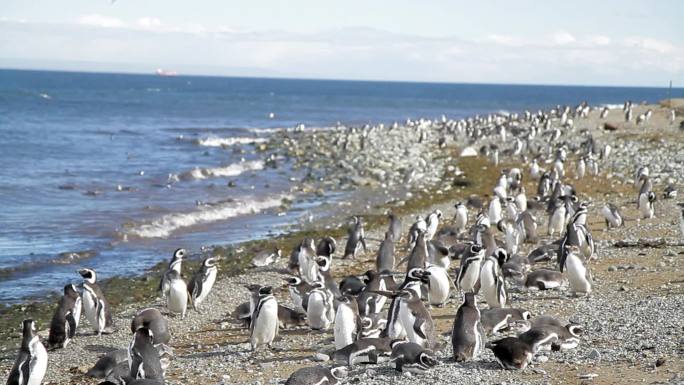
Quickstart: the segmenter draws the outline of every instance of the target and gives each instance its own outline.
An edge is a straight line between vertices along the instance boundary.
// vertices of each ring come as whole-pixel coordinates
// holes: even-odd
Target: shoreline
[[[376,238],[379,230],[386,225],[382,212],[390,207],[402,217],[406,229],[415,214],[424,214],[434,207],[450,207],[456,199],[463,200],[471,194],[483,195],[488,192],[501,168],[521,165],[517,162],[507,162],[494,166],[482,157],[462,158],[458,156],[460,148],[453,144],[445,147],[446,159],[452,160],[465,176],[453,176],[453,170],[444,169],[441,175],[440,186],[418,190],[400,206],[395,206],[399,199],[393,198],[383,204],[371,206],[372,214],[364,216],[369,239]],[[345,212],[343,207],[339,214],[326,222],[328,228],[320,229],[321,223],[314,222],[303,226],[300,230],[272,238],[251,241],[228,247],[215,246],[211,253],[223,253],[224,257],[220,264],[217,286],[233,286],[245,279],[272,282],[279,277],[277,268],[281,268],[292,247],[304,237],[319,238],[323,235],[330,235],[337,239],[343,239],[347,230],[342,226],[335,226],[354,213]],[[183,325],[183,321],[172,318],[172,326],[191,333],[171,342],[181,360],[193,361],[193,352],[201,351],[217,352],[240,359],[249,359],[250,355],[242,354],[241,342],[246,339],[244,332],[231,326],[225,318],[233,308],[212,309],[210,315],[200,317],[190,311],[190,325]],[[119,329],[126,328],[120,321],[130,316],[131,311],[149,305],[160,305],[155,299],[156,287],[161,270],[168,262],[163,261],[147,271],[143,277],[114,277],[105,285],[104,292],[115,307]],[[629,174],[616,160],[612,167],[622,169],[611,171],[611,177],[586,178],[577,183],[581,194],[589,196],[594,200],[601,200],[609,196],[630,198],[633,194],[628,182]],[[18,305],[10,312],[5,313],[5,309],[0,310],[0,339],[3,353],[0,368],[5,368],[16,347],[18,317],[25,317],[25,311],[47,312],[48,323],[55,304],[43,303],[34,308],[26,304]],[[277,359],[291,351],[281,343],[276,345],[276,351],[253,357],[244,371],[245,377],[232,375],[226,379],[225,374],[215,372],[232,367],[215,369],[211,374],[212,379],[229,383],[244,383],[253,382],[249,369],[255,375],[273,371],[281,379],[284,372],[292,367],[292,363],[281,368]],[[280,263],[265,269],[248,268],[253,252],[273,248],[278,246],[284,251]],[[371,383],[375,374],[380,374],[380,381],[395,375],[390,371],[385,370],[382,365],[369,374],[364,366],[358,367],[352,378],[359,378],[362,383]],[[440,328],[448,327],[453,317],[454,301],[450,300],[449,306],[437,316]],[[199,383],[197,378],[189,380],[175,369],[178,360],[171,362],[172,377],[166,383]],[[660,133],[657,139],[652,132],[637,132],[634,138],[643,137],[647,145],[660,146],[664,134]],[[220,299],[227,303],[232,303],[241,298],[246,301],[246,293],[233,293],[227,298],[217,298],[218,292],[213,292],[206,303],[210,304]],[[358,267],[335,258],[336,274],[358,271]],[[545,381],[549,379],[546,374],[534,373],[518,379],[525,382]],[[382,188],[367,186],[358,193],[360,202],[364,194],[382,195]],[[373,261],[375,247],[370,247],[370,251],[358,261],[367,265]],[[494,377],[508,374],[487,366],[476,370],[478,374],[483,371],[493,372]],[[551,373],[554,366],[568,370],[552,361],[537,366]],[[311,346],[319,346],[320,336],[316,335],[304,340]],[[105,344],[117,345],[121,335],[104,338]],[[76,374],[71,377],[71,383],[93,383]],[[198,261],[184,265],[185,277],[197,266]],[[193,340],[194,331],[209,334],[209,338],[204,337],[198,341]],[[635,132],[627,131],[615,133],[628,141]],[[609,241],[598,239],[601,249],[610,249],[611,245]],[[684,294],[679,284],[672,289],[677,296]],[[553,303],[547,304],[542,300],[538,305],[542,309],[548,309]],[[301,360],[311,359],[311,354],[296,354]],[[138,298],[125,298],[124,293],[136,292]],[[591,225],[599,230],[601,224],[592,217]],[[95,338],[81,335],[82,328],[75,340]],[[39,322],[39,327],[43,333],[48,325],[44,322]],[[596,383],[609,379],[603,372]],[[605,282],[601,279],[599,284],[612,285],[614,282]],[[428,376],[416,380],[437,380]],[[576,381],[576,377],[563,377],[570,381]],[[120,289],[122,295],[119,301],[116,295]],[[226,331],[227,335],[220,339],[221,331]],[[94,361],[95,354],[90,354],[89,361]],[[398,254],[402,256],[403,250],[398,247]],[[401,382],[412,383],[407,377]],[[623,231],[623,236],[630,236],[629,232]],[[572,300],[575,307],[582,304]],[[448,218],[452,211],[444,211]],[[674,262],[678,269],[682,262]],[[562,316],[573,317],[572,312]],[[600,238],[609,234],[599,233]],[[601,259],[600,266],[607,262]],[[658,293],[658,287],[651,289]],[[637,294],[628,290],[629,295]],[[602,130],[593,132],[604,134]]]

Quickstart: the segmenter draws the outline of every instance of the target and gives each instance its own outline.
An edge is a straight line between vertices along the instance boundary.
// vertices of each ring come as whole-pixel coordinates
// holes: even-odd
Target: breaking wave
[[[266,142],[266,138],[242,137],[220,137],[210,136],[212,137],[202,138],[197,140],[197,144],[201,146],[212,147],[219,147],[230,146],[238,144],[253,144]]]
[[[177,178],[181,180],[198,180],[216,177],[230,177],[237,176],[245,172],[262,170],[264,167],[264,162],[260,160],[253,161],[247,161],[239,163],[231,164],[227,166],[208,168],[202,168],[198,167],[190,171],[187,171],[178,175]]]

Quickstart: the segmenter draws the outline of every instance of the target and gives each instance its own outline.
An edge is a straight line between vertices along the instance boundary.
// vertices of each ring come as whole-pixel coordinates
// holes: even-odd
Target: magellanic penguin
[[[326,289],[335,298],[336,298],[342,295],[338,285],[332,276],[331,270],[332,260],[332,256],[317,256],[316,259],[319,271],[318,272],[318,277],[317,281],[323,282]],[[337,308],[337,302],[335,299],[335,308]]]
[[[387,320],[385,314],[379,313],[371,314],[367,316],[363,316],[361,321],[363,326],[359,335],[359,339],[376,338],[380,338],[387,324]]]
[[[129,376],[130,370],[128,363],[128,348],[121,349],[113,350],[100,357],[92,367],[84,374],[89,377],[100,378],[107,378],[111,377],[116,378],[117,371],[120,377]]]
[[[480,272],[480,289],[484,296],[490,308],[501,308],[506,306],[507,301],[507,297],[504,280],[500,269],[499,262],[496,255],[489,255],[482,265]],[[501,252],[506,253],[502,249]]]
[[[218,259],[217,257],[207,257],[203,262],[200,268],[193,276],[188,286],[188,291],[190,295],[190,300],[193,306],[193,309],[199,312],[199,308],[201,304],[207,297],[213,287],[217,276],[218,268],[216,264]]]
[[[376,293],[379,291],[383,291],[388,290],[386,279],[392,276],[391,272],[387,271],[380,272],[369,270],[362,277],[366,285],[364,289],[357,296],[359,312],[362,316],[367,316],[371,314],[375,314],[380,313],[388,297]],[[347,291],[346,294],[353,294],[353,291]]]
[[[262,345],[267,345],[270,347],[278,333],[279,324],[278,319],[278,303],[273,295],[271,286],[260,287],[258,301],[251,317],[250,328],[250,344],[253,352]]]
[[[454,206],[456,210],[454,217],[454,225],[458,234],[462,233],[466,229],[468,216],[467,207],[461,202],[457,202]]]
[[[388,312],[387,325],[380,336],[387,337],[391,339],[398,339],[406,337],[407,333],[403,327],[403,323],[401,322],[400,313],[403,307],[402,305],[404,298],[399,295],[394,295],[389,294],[392,298]],[[422,269],[418,268],[414,268],[407,273],[403,283],[398,288],[396,292],[397,294],[402,291],[413,290],[416,296],[420,298],[421,290],[421,284],[429,284],[429,273]],[[385,295],[389,293],[379,293]]]
[[[170,341],[171,335],[168,326],[168,322],[159,310],[155,308],[147,308],[138,312],[133,318],[131,322],[131,332],[135,333],[138,329],[143,327],[147,328],[152,332],[154,345],[161,344],[166,344]]]
[[[438,364],[438,362],[432,350],[427,349],[420,345],[412,342],[408,342],[400,340],[396,340],[391,343],[392,351],[390,358],[390,363],[393,363],[396,370],[402,372],[406,372],[414,374],[422,374],[424,373]]]
[[[180,314],[182,320],[184,319],[187,311],[188,291],[186,283],[177,271],[171,270],[167,276],[169,287],[167,298],[167,308],[171,313]]]
[[[388,213],[388,217],[390,221],[389,226],[388,232],[392,233],[392,238],[394,242],[399,242],[401,238],[402,226],[401,218],[393,213]]]
[[[384,240],[381,242],[376,259],[376,270],[379,271],[387,270],[391,271],[394,269],[395,261],[395,239],[392,231],[386,231]]]
[[[347,376],[347,370],[344,366],[329,368],[322,366],[315,366],[313,367],[304,367],[292,373],[285,383],[285,385],[314,385],[318,384],[323,385],[333,385],[338,384],[340,380]]]
[[[437,209],[432,212],[428,217],[427,221],[427,225],[425,235],[426,241],[432,240],[437,231],[439,225],[439,221],[443,215],[441,211]]]
[[[359,314],[359,310],[356,298],[348,294],[345,294],[337,298],[339,304],[336,310],[335,315],[333,333],[335,350],[336,348],[338,350],[350,344],[357,339],[357,336],[361,329],[361,319]]]
[[[642,219],[649,219],[655,217],[655,208],[654,204],[656,200],[656,195],[653,191],[649,191],[640,194],[638,202],[639,202],[639,209],[640,215]]]
[[[313,289],[308,293],[307,318],[311,329],[316,330],[327,330],[334,321],[335,317],[335,313],[333,299],[333,295],[327,290],[322,282],[314,282]]]
[[[279,327],[282,329],[288,329],[294,327],[302,326],[306,325],[306,314],[297,311],[288,307],[278,304],[278,315]]]
[[[395,294],[401,298],[400,307],[398,315],[399,321],[409,341],[417,344],[425,348],[431,349],[436,346],[434,323],[430,314],[421,300],[420,293],[413,289],[405,289]]]
[[[362,218],[354,215],[352,224],[349,228],[348,233],[348,239],[345,248],[343,259],[351,258],[355,258],[358,253],[360,247],[363,247],[364,252],[367,252],[367,248]]]
[[[284,278],[288,285],[288,290],[296,311],[303,313],[307,313],[308,296],[313,287],[298,277],[291,277],[287,278]]]
[[[548,223],[548,235],[552,236],[556,233],[561,234],[565,225],[566,207],[562,200],[556,200],[553,205],[553,207]]]
[[[481,311],[481,323],[486,333],[491,334],[495,334],[502,330],[507,329],[511,323],[518,321],[528,321],[531,317],[529,312],[525,310],[513,308],[494,308]]]
[[[580,342],[580,337],[583,332],[582,326],[572,322],[565,324],[558,319],[550,316],[539,316],[532,320],[530,329],[519,336],[519,338],[527,340],[535,344],[535,352],[539,349],[551,350],[555,351],[562,350],[567,350],[576,348]],[[555,337],[550,339],[549,335]]]
[[[408,249],[411,250],[414,248],[416,241],[417,243],[419,233],[424,233],[427,229],[427,224],[425,220],[422,216],[417,216],[415,221],[409,230],[408,245]]]
[[[617,206],[611,203],[608,203],[602,208],[601,213],[604,217],[606,222],[606,226],[609,230],[612,227],[620,227],[624,225],[624,220]]]
[[[517,337],[509,337],[488,343],[486,347],[493,351],[496,360],[503,369],[512,370],[524,370],[532,360],[534,353],[532,346]]]
[[[22,327],[22,343],[14,364],[9,374],[7,385],[40,385],[46,372],[48,361],[48,354],[37,333],[35,322],[31,319],[23,320]]]
[[[408,261],[407,262],[407,272],[413,269],[425,269],[428,258],[428,251],[426,238],[426,234],[423,232],[419,232],[415,243],[413,248],[410,253],[404,260]],[[403,260],[400,264],[404,262]]]
[[[319,269],[316,260],[317,255],[313,238],[305,238],[299,247],[298,254],[298,265],[300,277],[307,283],[311,284],[318,280],[318,273]]]
[[[48,347],[52,349],[57,348],[65,348],[74,336],[76,331],[81,311],[81,299],[74,285],[69,284],[64,287],[64,293],[53,316],[51,323],[48,341]]]
[[[544,269],[537,269],[539,270],[532,271],[527,274],[525,281],[525,287],[530,288],[537,288],[540,290],[546,290],[560,288],[564,282],[563,278],[562,273],[554,270]]]
[[[485,334],[481,322],[481,315],[476,303],[475,296],[473,293],[465,293],[464,298],[464,302],[459,308],[455,316],[452,334],[452,343],[454,358],[457,362],[461,362],[477,358],[484,347],[485,341]]]
[[[457,279],[457,287],[464,292],[473,292],[480,276],[480,268],[485,252],[481,245],[477,244],[472,244],[469,249],[465,251],[461,261],[461,263]]]
[[[166,271],[162,276],[160,283],[159,288],[162,294],[162,299],[165,299],[168,294],[169,288],[170,288],[169,284],[168,275],[172,270],[176,271],[181,274],[182,263],[187,254],[186,249],[180,248],[174,251],[172,258]]]
[[[563,254],[560,263],[567,269],[568,279],[572,291],[576,294],[590,294],[592,290],[592,281],[591,272],[589,268],[585,266],[580,256],[580,251],[578,246],[567,246],[567,252]]]
[[[97,276],[95,270],[83,268],[77,271],[84,278],[82,296],[83,312],[97,335],[104,333],[108,334],[113,332],[113,320],[111,314],[111,310],[107,301],[102,291],[96,282]]]
[[[440,266],[428,264],[426,270],[429,274],[428,295],[428,299],[430,304],[441,308],[446,303],[449,297],[452,282],[446,269]]]
[[[128,360],[130,372],[130,377],[134,379],[144,379],[163,380],[163,371],[161,365],[161,361],[158,350],[154,347],[153,340],[153,333],[148,329],[143,327],[137,329],[129,346],[128,353]]]
[[[367,363],[376,364],[384,360],[388,360],[392,350],[390,345],[391,341],[387,338],[364,338],[356,341],[340,349],[338,349],[333,353],[332,358],[337,364],[345,364],[350,367],[359,363]]]

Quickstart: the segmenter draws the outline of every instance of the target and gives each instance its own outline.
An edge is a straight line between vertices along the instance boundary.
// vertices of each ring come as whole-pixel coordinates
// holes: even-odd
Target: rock
[[[608,271],[610,272],[614,272],[618,270],[618,267],[614,265],[612,265],[608,267]]]
[[[666,358],[665,357],[661,357],[656,360],[655,365],[657,367],[663,366],[666,362]]]
[[[600,361],[601,357],[601,356],[600,352],[596,349],[591,349],[587,355],[587,358],[592,360],[599,361]]]
[[[478,155],[478,153],[476,149],[470,146],[469,147],[465,147],[462,151],[461,150],[460,157],[473,157]]]
[[[545,363],[548,362],[549,358],[546,356],[541,355],[536,358],[537,362],[541,363]]]
[[[331,360],[330,359],[329,355],[319,352],[318,352],[313,355],[312,359],[317,362],[325,362],[329,360]]]
[[[579,374],[578,377],[579,379],[588,380],[592,380],[597,377],[598,377],[598,374],[594,373],[587,373],[583,374]]]

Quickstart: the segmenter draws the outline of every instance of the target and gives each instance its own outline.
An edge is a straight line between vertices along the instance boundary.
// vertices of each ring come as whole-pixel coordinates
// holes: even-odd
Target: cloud
[[[651,38],[643,37],[629,37],[624,40],[624,42],[627,46],[640,48],[644,50],[650,51],[654,51],[658,53],[663,54],[672,53],[676,48],[672,43],[665,41]]]
[[[80,24],[105,28],[121,28],[125,26],[125,22],[120,19],[112,17],[105,16],[94,14],[81,16],[78,20]]]
[[[136,24],[139,27],[145,29],[155,29],[160,27],[161,23],[160,19],[153,17],[144,17],[137,19]]]
[[[559,32],[555,33],[552,37],[552,41],[557,45],[565,45],[576,42],[576,38],[571,34],[563,31],[564,32]]]
[[[601,46],[609,45],[611,43],[611,39],[609,37],[602,35],[597,35],[589,37],[589,42],[594,45]]]

